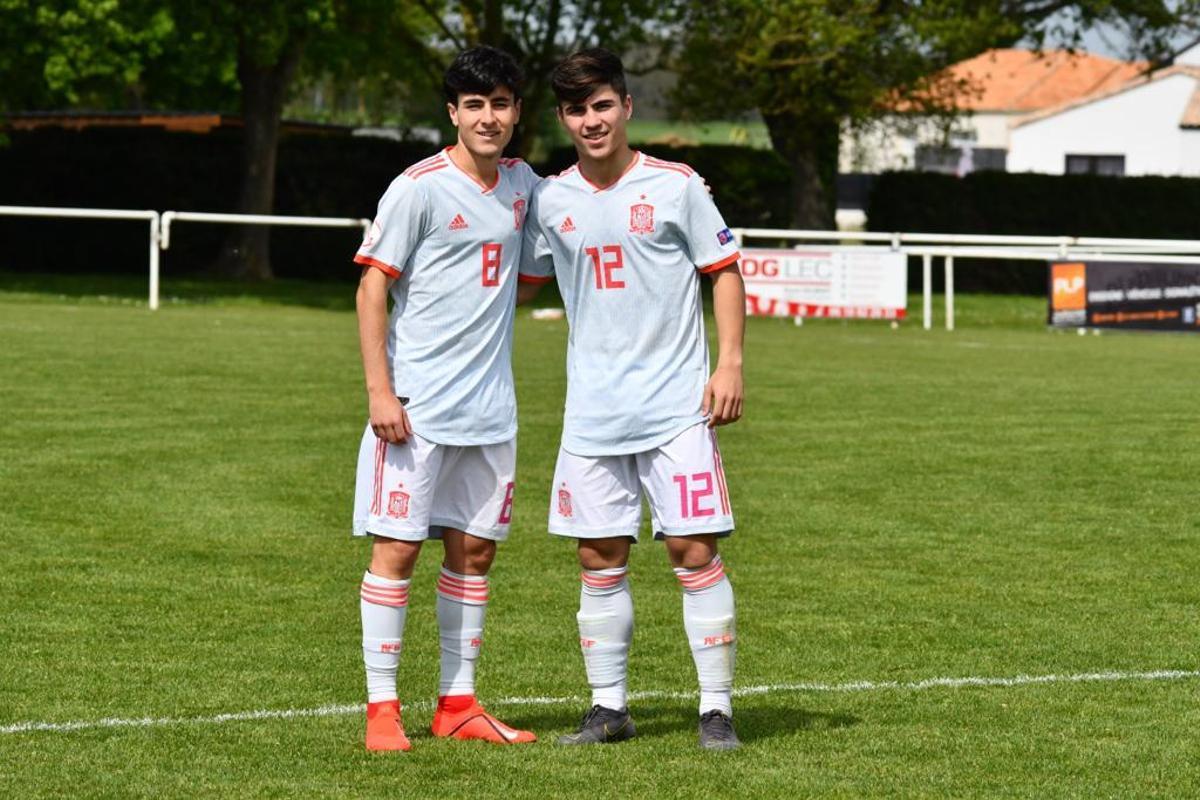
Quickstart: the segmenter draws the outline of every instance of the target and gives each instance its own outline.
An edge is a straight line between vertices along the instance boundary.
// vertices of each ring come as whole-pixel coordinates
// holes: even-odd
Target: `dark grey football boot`
[[[731,718],[718,710],[712,710],[701,715],[699,723],[699,743],[702,748],[710,750],[730,750],[737,749],[741,744],[734,730]]]
[[[595,704],[584,716],[579,730],[573,733],[560,736],[557,741],[559,745],[573,745],[611,743],[633,738],[636,734],[635,726],[627,710],[619,711]]]

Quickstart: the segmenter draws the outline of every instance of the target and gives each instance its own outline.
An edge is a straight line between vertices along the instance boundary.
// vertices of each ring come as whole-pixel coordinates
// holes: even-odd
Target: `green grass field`
[[[435,741],[425,733],[437,680],[434,586],[438,552],[426,552],[415,579],[400,680],[415,751],[397,757],[364,753],[357,589],[368,548],[348,535],[354,461],[365,413],[349,287],[285,284],[262,289],[166,281],[161,312],[138,307],[142,283],[0,276],[0,797],[593,797],[628,796],[1183,797],[1200,795],[1200,559],[1198,373],[1200,339],[1181,336],[1060,334],[1044,329],[1044,300],[960,296],[957,333],[863,323],[750,320],[747,336],[747,417],[721,435],[739,532],[723,548],[739,602],[738,727],[746,747],[732,754],[705,754],[695,747],[694,674],[681,627],[679,591],[660,546],[643,541],[631,564],[638,621],[630,667],[640,739],[612,747],[565,751],[550,742],[577,723],[587,696],[573,621],[579,582],[572,547],[546,536],[544,524],[564,390],[565,324],[518,319],[515,341],[521,432],[514,534],[497,559],[479,693],[495,712],[543,738],[525,749]],[[970,677],[1019,680],[972,686],[950,680]],[[24,723],[78,723],[77,729],[32,729]]]

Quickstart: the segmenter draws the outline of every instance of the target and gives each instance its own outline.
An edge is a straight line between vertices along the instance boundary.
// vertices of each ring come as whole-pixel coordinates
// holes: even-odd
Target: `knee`
[[[597,570],[610,569],[625,566],[628,561],[630,544],[628,538],[619,538],[592,540],[580,540],[578,548],[579,561],[583,568],[589,570]]]
[[[496,555],[496,542],[476,537],[466,537],[462,554],[461,569],[454,571],[470,575],[487,575]]]
[[[375,536],[369,569],[376,576],[393,580],[405,580],[411,577],[420,549],[420,542],[412,542],[389,539]]]
[[[673,567],[687,569],[697,569],[708,565],[717,555],[716,537],[709,535],[693,537],[667,537],[666,541],[669,557]]]

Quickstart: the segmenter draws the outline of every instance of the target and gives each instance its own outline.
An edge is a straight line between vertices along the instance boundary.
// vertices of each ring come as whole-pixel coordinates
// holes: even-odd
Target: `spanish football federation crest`
[[[654,208],[651,204],[640,203],[630,206],[630,232],[635,233],[654,233],[654,221],[653,216]]]
[[[401,489],[391,492],[390,491],[387,512],[388,516],[399,519],[405,519],[409,516],[410,495]]]
[[[568,518],[572,516],[572,503],[571,494],[564,484],[558,491],[558,512],[560,516]]]
[[[512,209],[513,207],[515,230],[520,230],[525,215],[526,201],[523,197],[514,201]]]

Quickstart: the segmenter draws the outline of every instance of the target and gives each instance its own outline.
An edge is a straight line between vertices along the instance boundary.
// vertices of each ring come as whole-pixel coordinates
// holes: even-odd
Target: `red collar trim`
[[[596,190],[596,192],[604,191],[616,185],[637,165],[642,161],[642,154],[637,150],[632,151],[634,156],[623,172],[607,185],[601,186],[588,179],[584,173],[579,163],[576,164],[581,178]]]

